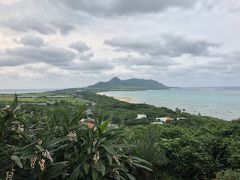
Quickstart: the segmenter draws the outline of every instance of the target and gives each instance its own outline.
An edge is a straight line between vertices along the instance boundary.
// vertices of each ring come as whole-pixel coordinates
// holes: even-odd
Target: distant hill
[[[153,80],[138,79],[134,79],[122,80],[116,77],[115,77],[110,80],[106,82],[99,82],[93,85],[91,85],[82,89],[88,90],[105,91],[124,90],[128,91],[135,90],[160,90],[167,89],[171,88],[163,84]]]

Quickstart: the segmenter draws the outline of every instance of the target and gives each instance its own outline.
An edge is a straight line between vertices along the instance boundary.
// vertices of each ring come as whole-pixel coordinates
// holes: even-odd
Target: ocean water
[[[105,92],[101,93],[108,96],[125,97],[130,97],[135,99],[141,103],[145,103],[153,105],[160,107],[166,107],[175,110],[176,107],[181,109],[185,109],[188,113],[196,114],[200,113],[201,115],[205,115],[219,118],[227,120],[237,119],[240,118],[240,87],[229,88],[223,88],[217,87],[219,88],[185,88],[165,90],[138,91],[115,91]]]
[[[50,91],[57,90],[55,89],[0,89],[0,94],[12,94],[19,93],[17,94],[28,93],[36,93]]]

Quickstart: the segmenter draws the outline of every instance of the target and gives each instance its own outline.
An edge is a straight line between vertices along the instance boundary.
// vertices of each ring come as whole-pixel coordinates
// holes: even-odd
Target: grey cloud
[[[76,50],[80,53],[82,53],[82,52],[91,50],[91,49],[87,44],[80,41],[76,42],[74,42],[69,45],[69,47]]]
[[[223,55],[224,60],[225,59],[228,59],[229,62],[229,59],[231,64],[231,62],[240,63],[240,51],[235,52],[237,51],[230,53],[231,54]]]
[[[67,34],[72,30],[76,29],[76,26],[73,24],[69,22],[64,20],[52,21],[48,19],[49,20],[44,21],[40,18],[30,18],[22,16],[23,17],[12,17],[8,19],[1,21],[0,24],[5,27],[7,27],[15,31],[26,32],[34,31],[45,35],[51,34],[55,34],[59,31],[62,34]]]
[[[71,8],[77,10],[85,11],[85,12],[96,15],[126,15],[144,13],[151,13],[160,12],[166,10],[170,8],[191,8],[195,6],[199,1],[200,0],[194,0],[196,1],[190,0],[147,0],[149,1],[143,0],[101,0],[97,1],[91,0],[87,1],[83,0],[61,0],[61,3],[62,2]]]
[[[54,27],[58,29],[61,34],[67,34],[71,31],[77,28],[76,27],[73,23],[68,22],[65,20],[63,21],[56,21],[52,22],[52,25],[56,26]]]
[[[78,59],[81,60],[88,60],[94,56],[92,55],[94,55],[92,51],[90,51],[91,49],[92,48],[85,43],[80,41],[76,41],[78,42],[74,42],[69,45],[69,48],[76,50],[78,53]]]
[[[214,69],[221,71],[229,72],[230,73],[236,71],[240,72],[240,51],[238,52],[234,52],[220,56],[219,55],[218,59],[211,61],[207,64],[205,68]]]
[[[220,57],[216,57],[209,59],[207,59],[207,62],[203,63],[201,62],[189,65],[181,66],[182,67],[177,67],[177,72],[176,70],[170,75],[178,77],[179,75],[190,78],[193,76],[204,77],[216,77],[221,79],[221,78],[229,76],[234,77],[234,78],[239,76],[240,72],[240,53],[238,52],[234,52],[227,54],[223,55]]]
[[[175,65],[179,64],[177,62],[172,59],[161,56],[143,56],[145,55],[138,57],[132,56],[127,55],[129,56],[123,57],[116,59],[118,64],[125,64],[127,66],[133,66],[131,65],[140,66],[154,66],[160,68],[165,68],[169,66]]]
[[[23,32],[35,31],[41,34],[49,34],[56,33],[56,29],[52,26],[46,23],[41,22],[38,20],[31,19],[19,18],[12,18],[5,20],[0,23],[5,27],[7,27],[13,30]]]
[[[215,70],[219,72],[227,72],[232,73],[235,71],[239,71],[240,73],[240,51],[238,52],[233,52],[225,54],[217,54],[216,53],[215,58],[209,60],[209,61],[207,64],[195,65],[199,67],[195,67],[197,69],[208,69],[210,73],[212,71],[210,70]],[[193,66],[194,67],[194,64]]]
[[[39,37],[41,36],[31,35],[26,35],[22,37],[19,42],[23,44],[23,45],[32,46],[39,47],[44,46],[44,42],[43,38]]]
[[[78,55],[78,59],[81,60],[90,60],[93,56],[94,58],[94,53],[92,52],[86,52],[82,53],[79,53]]]
[[[181,55],[188,54],[194,56],[209,56],[209,51],[211,48],[215,48],[221,45],[220,44],[215,43],[204,40],[194,39],[181,35],[170,34],[166,34],[161,36],[149,37],[144,39],[140,37],[138,38],[117,38],[109,40],[105,40],[104,43],[111,46],[116,50],[121,51],[132,52],[136,52],[140,54],[148,54],[152,56],[159,56],[178,57],[183,56]]]
[[[19,57],[18,58],[11,56],[3,54],[0,54],[0,67],[11,66],[15,66],[23,64],[27,62],[27,60],[25,58]]]
[[[78,63],[71,64],[71,66],[65,67],[66,69],[73,70],[79,70],[87,72],[98,72],[100,71],[112,69],[115,66],[110,62],[105,60],[99,59],[93,59],[89,61],[81,61]]]
[[[6,49],[4,53],[5,56],[9,57],[10,60],[16,59],[14,60],[17,61],[17,64],[21,63],[22,64],[29,63],[44,62],[50,64],[61,66],[63,66],[68,65],[70,61],[71,61],[76,57],[76,53],[73,52],[64,48],[52,47],[37,47],[28,46],[24,47],[19,47],[12,49]],[[0,60],[3,64],[4,60]]]
[[[22,38],[21,41],[26,46],[20,47],[16,47],[11,49],[7,49],[3,52],[0,52],[0,66],[4,67],[5,66],[17,66],[27,64],[43,63],[50,64],[61,69],[78,71],[78,70],[86,72],[99,72],[103,70],[110,69],[113,67],[112,63],[108,62],[104,60],[100,60],[92,59],[94,53],[88,50],[92,49],[83,42],[74,43],[71,45],[79,51],[77,52],[73,51],[66,48],[58,47],[43,46],[37,47],[35,41],[32,41],[38,38],[32,38],[28,37]]]

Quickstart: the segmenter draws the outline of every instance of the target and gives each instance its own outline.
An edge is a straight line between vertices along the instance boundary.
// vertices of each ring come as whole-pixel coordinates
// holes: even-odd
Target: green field
[[[81,98],[72,96],[73,95],[59,94],[61,93],[57,94],[52,92],[42,92],[40,93],[32,93],[22,94],[18,94],[18,99],[20,103],[44,103],[54,101],[66,101],[75,104],[84,104],[89,102]],[[12,102],[14,98],[14,94],[0,94],[0,103],[5,104],[11,103]]]

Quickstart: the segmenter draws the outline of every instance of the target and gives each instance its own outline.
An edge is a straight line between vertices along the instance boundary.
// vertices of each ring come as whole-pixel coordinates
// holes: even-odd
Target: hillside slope
[[[169,89],[169,87],[163,84],[153,80],[138,79],[134,79],[122,80],[116,77],[115,77],[110,80],[106,82],[99,82],[93,85],[91,85],[83,89],[90,90],[105,90],[103,91],[109,90],[107,91],[112,90],[112,91],[117,90],[157,90]]]

